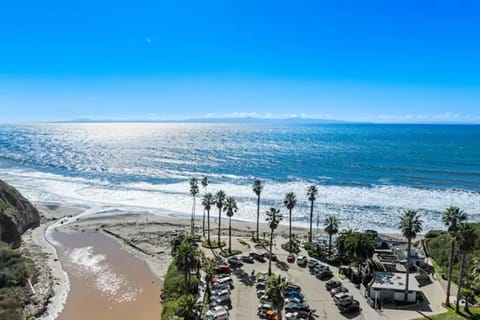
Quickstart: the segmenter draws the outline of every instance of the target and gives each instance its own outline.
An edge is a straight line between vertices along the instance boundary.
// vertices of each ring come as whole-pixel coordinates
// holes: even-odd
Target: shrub
[[[289,245],[290,243],[288,242],[281,245],[282,249],[283,249],[289,252],[294,252],[292,253],[298,254],[300,251],[299,247],[297,243],[292,241],[292,247],[291,249]]]

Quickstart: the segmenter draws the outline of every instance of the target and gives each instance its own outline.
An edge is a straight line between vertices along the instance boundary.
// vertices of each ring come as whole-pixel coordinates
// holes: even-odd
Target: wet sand
[[[146,263],[125,251],[120,244],[108,237],[99,233],[88,232],[80,233],[65,233],[56,231],[52,235],[54,240],[63,245],[57,249],[61,263],[69,278],[71,287],[63,310],[57,319],[62,320],[89,320],[94,319],[137,320],[159,319],[161,310],[160,297],[161,284],[158,278],[151,272]]]

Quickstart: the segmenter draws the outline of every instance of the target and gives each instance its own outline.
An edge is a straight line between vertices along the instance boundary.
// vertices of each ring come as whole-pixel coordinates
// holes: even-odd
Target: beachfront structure
[[[405,295],[405,289],[406,273],[380,272],[375,272],[372,279],[367,288],[368,295],[377,305],[382,301],[382,305],[386,301],[404,301]],[[422,293],[417,280],[414,274],[409,274],[409,285],[408,302],[412,303],[416,301],[418,296]]]

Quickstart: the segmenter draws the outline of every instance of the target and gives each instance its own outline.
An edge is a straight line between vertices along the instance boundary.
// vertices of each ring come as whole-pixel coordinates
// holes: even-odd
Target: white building
[[[393,301],[404,301],[405,295],[405,291],[406,273],[378,272],[374,272],[372,281],[368,284],[368,295],[372,300],[383,303],[385,299]],[[415,302],[418,294],[422,293],[414,274],[409,274],[409,285],[408,302]]]

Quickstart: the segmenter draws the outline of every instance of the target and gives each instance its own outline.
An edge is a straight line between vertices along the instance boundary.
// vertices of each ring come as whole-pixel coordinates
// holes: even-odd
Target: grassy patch
[[[219,245],[218,242],[213,240],[211,240],[209,244],[208,240],[204,240],[202,243],[202,246],[206,248],[215,249],[222,248],[226,246],[225,242],[221,241]]]
[[[240,250],[232,250],[230,254],[228,251],[229,250],[225,250],[220,252],[220,255],[226,258],[229,257],[240,254],[243,252]]]
[[[467,314],[464,310],[464,308],[461,308],[460,314],[455,313],[454,309],[450,308],[447,307],[447,312],[429,317],[433,320],[465,320],[467,319],[472,320],[476,320],[480,319],[480,310],[477,309],[479,308],[470,308],[472,315]],[[428,319],[423,317],[421,318],[414,319],[417,320],[423,320]]]

